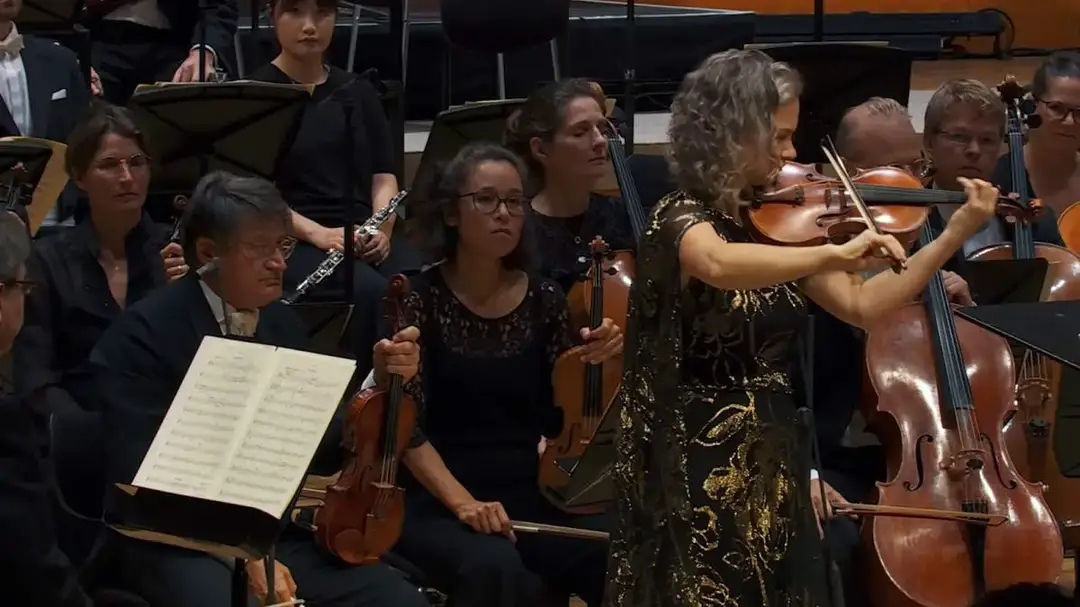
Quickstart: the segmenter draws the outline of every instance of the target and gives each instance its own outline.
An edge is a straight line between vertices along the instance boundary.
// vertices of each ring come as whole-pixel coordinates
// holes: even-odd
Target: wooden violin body
[[[374,563],[394,545],[400,536],[404,519],[404,490],[396,485],[399,460],[413,433],[417,417],[417,406],[404,391],[403,378],[391,374],[387,389],[366,389],[349,401],[344,429],[345,465],[336,480],[326,488],[322,506],[315,514],[315,535],[317,543],[346,563],[357,565]],[[390,307],[388,316],[389,326],[401,330],[404,324],[402,306],[409,289],[407,278],[397,275],[390,279],[387,301]]]
[[[841,182],[818,172],[814,166],[790,162],[785,164],[776,177],[772,188],[760,194],[743,212],[745,223],[760,242],[784,246],[811,246],[845,241],[866,229],[866,225],[852,203]],[[874,220],[881,232],[894,235],[907,248],[913,243],[928,215],[931,203],[921,199],[926,198],[910,192],[922,192],[922,183],[918,178],[903,170],[891,167],[881,167],[856,173],[852,179],[862,195]]]
[[[1062,545],[1056,521],[1042,498],[1042,489],[1021,477],[1009,456],[1001,428],[1013,410],[1014,367],[1010,347],[1004,339],[955,316],[955,331],[972,401],[979,454],[969,453],[961,439],[966,420],[949,412],[934,354],[933,320],[921,304],[912,304],[895,312],[869,331],[866,341],[868,384],[875,395],[864,402],[864,416],[885,447],[889,482],[877,484],[880,505],[998,513],[1008,515],[1004,523],[994,526],[975,526],[956,521],[885,517],[870,518],[862,528],[869,555],[868,589],[876,607],[967,607],[980,597],[975,554],[980,551],[977,535],[984,535],[981,551],[981,571],[987,591],[1022,582],[1054,582],[1062,564]],[[964,467],[973,457],[981,460],[969,470]],[[977,501],[963,487],[976,488]]]

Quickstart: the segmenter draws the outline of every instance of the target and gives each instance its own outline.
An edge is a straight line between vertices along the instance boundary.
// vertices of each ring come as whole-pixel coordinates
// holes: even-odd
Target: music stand
[[[1041,300],[1044,292],[1044,285],[1049,264],[1045,259],[1008,259],[1006,260],[982,260],[965,262],[962,274],[968,283],[972,298],[977,305],[987,306],[1014,303],[1033,303]]]
[[[502,100],[471,103],[450,108],[439,113],[433,123],[409,192],[423,192],[427,190],[439,164],[450,160],[461,149],[471,142],[480,141],[503,142],[506,123],[511,114],[524,103],[523,99]],[[403,203],[402,208],[408,208],[408,198]]]
[[[32,205],[33,193],[44,175],[54,150],[46,144],[27,141],[0,141],[0,201],[4,201],[6,209],[12,210],[16,207],[25,207],[30,234],[34,235],[55,203]]]
[[[145,135],[153,161],[153,183],[155,190],[186,194],[206,173],[217,170],[272,180],[296,135],[306,102],[310,97],[310,87],[243,81],[236,82],[144,85],[137,88],[128,106]]]
[[[617,401],[609,407],[589,444],[579,458],[562,458],[555,462],[569,477],[569,481],[561,488],[548,488],[545,492],[550,501],[552,499],[568,508],[577,508],[609,504],[613,499],[613,489],[611,475],[616,456],[615,449],[615,437],[621,408]]]

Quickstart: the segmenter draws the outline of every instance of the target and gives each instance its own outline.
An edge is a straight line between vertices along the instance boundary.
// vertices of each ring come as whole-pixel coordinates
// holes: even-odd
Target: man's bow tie
[[[0,57],[14,57],[19,55],[24,48],[24,41],[21,34],[13,33],[0,42]]]

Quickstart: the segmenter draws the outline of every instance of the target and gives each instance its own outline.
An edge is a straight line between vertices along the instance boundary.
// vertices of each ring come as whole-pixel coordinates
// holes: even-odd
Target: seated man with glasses
[[[205,336],[235,335],[269,345],[304,350],[309,349],[306,331],[292,310],[280,302],[287,258],[294,244],[289,206],[269,181],[215,172],[201,180],[187,206],[182,223],[184,257],[193,270],[130,309],[102,338],[89,359],[104,414],[107,443],[106,519],[113,523],[129,520],[124,496],[113,484],[131,482],[156,435]],[[278,564],[266,604],[300,598],[325,607],[419,607],[427,604],[422,593],[399,573],[383,564],[352,567],[321,552],[310,532],[290,524],[277,543]],[[226,607],[231,605],[232,562],[202,553],[109,534],[121,580],[155,607]],[[418,330],[411,327],[373,347],[376,377],[385,378],[388,372],[410,378],[416,374],[419,361]],[[328,431],[311,469],[313,474],[330,474],[341,468],[342,415],[337,417]],[[247,565],[252,598],[267,594],[264,566],[258,561]]]
[[[1080,200],[1080,52],[1060,52],[1052,55],[1035,71],[1031,87],[1031,94],[1035,102],[1035,112],[1039,119],[1039,127],[1027,130],[1024,152],[1029,196],[1040,199],[1053,213],[1044,213],[1043,224],[1048,221],[1044,216],[1051,216],[1056,225],[1056,217],[1072,204]],[[993,182],[1003,193],[1015,191],[1009,158],[1007,154],[999,160],[995,169]],[[1050,233],[1036,234],[1035,240],[1060,244],[1056,231],[1054,240],[1048,240]]]
[[[92,406],[84,364],[100,336],[126,308],[166,282],[158,252],[166,238],[165,229],[149,220],[143,209],[150,178],[149,162],[142,134],[126,109],[103,104],[97,105],[73,131],[67,150],[66,164],[69,174],[88,199],[89,217],[70,230],[36,241],[29,262],[31,274],[41,285],[27,300],[25,327],[15,341],[13,378],[17,391],[32,409],[43,448],[47,448],[46,430],[50,417],[63,418],[58,423],[80,426],[82,456],[69,460],[85,462],[86,467],[68,476],[88,480],[85,487],[65,487],[75,503],[100,504],[100,487],[93,481],[98,454],[99,419]],[[88,554],[98,530],[79,523],[58,510],[61,545],[76,560]]]
[[[0,533],[0,583],[5,589],[5,601],[11,604],[48,605],[59,607],[90,607],[90,601],[78,583],[75,569],[58,547],[50,513],[52,501],[48,493],[43,465],[34,434],[33,419],[25,405],[17,397],[0,396]],[[0,355],[6,354],[23,323],[26,296],[32,291],[33,283],[27,280],[26,262],[30,252],[30,242],[24,224],[9,213],[0,213]]]
[[[934,188],[963,190],[957,181],[958,177],[983,179],[993,182],[1004,195],[1013,191],[1007,155],[1003,157],[1006,126],[1005,107],[997,93],[982,82],[964,79],[946,81],[934,94],[928,103],[925,115],[923,141],[932,163]],[[957,254],[958,258],[969,255],[981,248],[1013,241],[1013,230],[1006,221],[999,218],[988,221],[982,230],[969,239]],[[1056,214],[1049,209],[1032,225],[1034,241],[1061,245],[1061,238],[1056,225]],[[959,205],[939,205],[940,217],[930,216],[939,230]]]

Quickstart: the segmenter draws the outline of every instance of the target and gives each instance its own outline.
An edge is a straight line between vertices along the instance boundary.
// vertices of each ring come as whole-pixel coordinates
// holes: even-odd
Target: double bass
[[[1021,477],[1011,458],[1002,428],[1015,409],[1013,356],[1007,340],[954,315],[940,273],[935,274],[921,303],[909,304],[884,318],[866,333],[866,369],[870,397],[862,403],[863,415],[885,448],[889,481],[878,484],[878,503],[890,507],[941,509],[945,511],[1000,516],[997,521],[872,517],[863,524],[863,537],[868,553],[868,592],[877,607],[967,607],[989,591],[1022,582],[1053,582],[1062,570],[1062,542],[1058,527],[1039,486]],[[924,244],[933,239],[929,226],[924,226],[920,239]]]
[[[323,502],[316,511],[314,523],[316,542],[346,563],[360,565],[375,563],[396,543],[401,533],[404,517],[404,489],[396,485],[400,458],[412,435],[417,416],[417,406],[405,392],[403,378],[399,375],[391,375],[386,389],[373,388],[362,391],[349,402],[345,424],[346,463],[338,477],[317,496]],[[402,330],[405,324],[404,301],[410,290],[408,281],[402,274],[390,278],[386,302],[389,308],[387,317],[394,332]]]
[[[1055,441],[1072,439],[1055,431],[1055,422],[1060,401],[1063,369],[1062,365],[1037,352],[1025,350],[1015,353],[1020,364],[1015,387],[1017,411],[1005,427],[1005,439],[1008,450],[1022,476],[1031,481],[1045,484],[1047,502],[1063,528],[1065,546],[1071,549],[1080,548],[1080,479],[1064,477],[1055,456]],[[1045,301],[1072,301],[1080,299],[1080,259],[1075,252],[1061,246],[1034,242],[1032,227],[1029,222],[1016,221],[1014,225],[1014,242],[986,247],[971,254],[969,260],[1043,259],[1048,260]],[[1034,126],[1022,112],[1021,101],[1025,91],[1012,79],[1008,79],[997,88],[1008,109],[1007,128],[1011,174],[1017,201],[1025,205],[1031,198],[1023,152],[1024,146],[1023,130],[1025,123]]]

